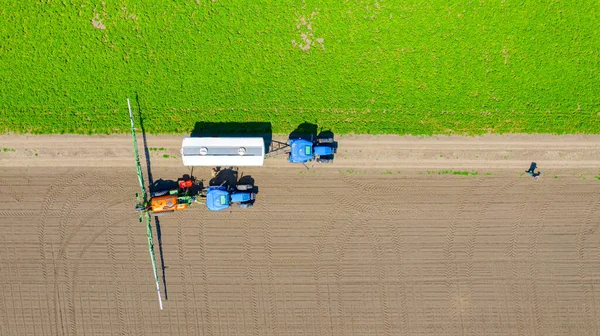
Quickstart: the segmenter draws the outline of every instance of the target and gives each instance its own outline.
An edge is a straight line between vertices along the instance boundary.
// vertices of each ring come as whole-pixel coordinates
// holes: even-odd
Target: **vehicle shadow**
[[[296,129],[289,134],[288,139],[292,140],[301,139],[311,140],[317,137],[318,129],[318,125],[312,123],[305,122],[301,124],[296,128]]]
[[[209,183],[210,186],[217,186],[236,187],[238,180],[238,172],[237,168],[232,167],[224,168],[220,167],[216,167],[213,171],[213,176]]]
[[[245,190],[258,194],[259,188],[255,184],[255,180],[252,176],[248,175],[243,175],[243,173],[239,173],[239,169],[236,167],[227,167],[229,168],[216,167],[214,171],[216,175],[209,181],[209,186],[224,186],[230,189],[240,185],[250,186],[250,188]],[[254,201],[250,203],[254,204]]]

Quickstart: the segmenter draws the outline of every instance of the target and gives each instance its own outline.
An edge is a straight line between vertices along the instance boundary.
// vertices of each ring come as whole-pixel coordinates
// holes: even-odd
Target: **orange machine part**
[[[178,205],[177,204],[177,196],[173,195],[165,195],[163,196],[155,197],[151,199],[151,204],[152,212],[156,213],[176,210]]]

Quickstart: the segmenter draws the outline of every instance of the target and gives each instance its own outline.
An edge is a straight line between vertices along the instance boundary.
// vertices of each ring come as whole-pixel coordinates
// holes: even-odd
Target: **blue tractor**
[[[290,139],[288,143],[290,147],[289,158],[289,162],[294,163],[305,163],[314,160],[319,163],[329,163],[333,162],[334,154],[337,152],[333,138],[320,138],[315,141],[298,138],[299,139]]]
[[[205,195],[207,208],[212,211],[220,211],[229,208],[232,204],[236,204],[241,208],[248,208],[252,207],[256,197],[256,193],[251,189],[253,189],[252,185],[238,185],[232,188],[222,185],[220,186],[212,186],[207,188],[203,193]]]

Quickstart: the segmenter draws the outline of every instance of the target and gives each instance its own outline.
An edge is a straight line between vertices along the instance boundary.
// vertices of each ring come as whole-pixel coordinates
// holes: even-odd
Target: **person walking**
[[[542,173],[538,171],[536,174],[535,170],[537,167],[537,166],[536,162],[532,162],[529,169],[525,172],[529,174],[536,180],[540,178],[539,177],[541,174]]]

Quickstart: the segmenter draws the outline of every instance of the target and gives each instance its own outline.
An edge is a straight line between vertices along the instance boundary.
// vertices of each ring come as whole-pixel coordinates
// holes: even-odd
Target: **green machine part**
[[[148,196],[145,187],[142,168],[140,162],[136,136],[135,131],[134,121],[129,98],[127,100],[130,118],[136,165],[138,180],[141,191],[141,196],[137,195],[139,205],[147,206],[148,202]],[[163,309],[161,292],[160,291],[160,286],[154,249],[153,236],[149,211],[144,211],[140,215],[139,221],[142,222],[145,218],[147,229],[146,227],[149,251],[153,268],[160,309]]]

